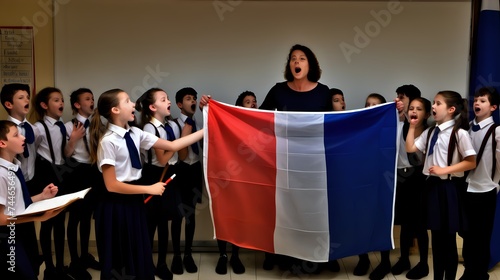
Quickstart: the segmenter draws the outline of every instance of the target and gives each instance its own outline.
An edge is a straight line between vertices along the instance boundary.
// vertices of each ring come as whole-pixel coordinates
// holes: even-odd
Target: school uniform
[[[463,206],[460,197],[460,187],[462,189],[464,172],[460,172],[438,176],[434,174],[429,174],[429,167],[436,166],[444,167],[448,166],[448,150],[455,120],[450,120],[435,127],[432,134],[439,128],[438,138],[435,145],[429,144],[426,150],[428,135],[430,129],[425,130],[419,138],[415,139],[415,146],[421,151],[426,151],[423,172],[423,174],[428,176],[426,183],[429,191],[428,200],[428,210],[427,221],[428,229],[432,229],[432,240],[434,275],[434,279],[442,279],[444,275],[448,279],[455,279],[458,262],[458,255],[456,241],[456,233],[464,228]],[[458,129],[456,137],[457,142],[453,154],[451,165],[458,163],[464,158],[476,155],[469,135],[464,129]],[[430,149],[433,149],[433,153],[429,155]]]
[[[39,267],[38,260],[38,246],[34,224],[33,222],[14,224],[14,227],[0,226],[0,273],[1,279],[37,279]],[[17,215],[23,212],[26,207],[23,197],[24,193],[19,179],[15,173],[20,167],[21,163],[18,159],[14,159],[14,162],[10,162],[0,157],[0,205],[4,206],[4,214],[8,216]],[[14,261],[11,265],[11,257],[7,254],[11,254],[11,247],[15,248],[14,252],[15,254]],[[7,270],[12,267],[16,271]],[[8,238],[12,235],[12,239]],[[14,190],[12,193],[12,186]]]
[[[468,227],[464,234],[463,255],[465,263],[464,279],[471,279],[478,280],[489,279],[488,271],[490,251],[490,242],[494,221],[498,183],[500,180],[500,147],[498,144],[495,152],[492,149],[492,141],[500,142],[500,127],[495,127],[495,139],[491,136],[487,140],[482,156],[474,170],[471,170],[467,178],[468,187],[465,196],[465,210]],[[494,118],[490,117],[478,123],[474,120],[469,131],[475,151],[479,151],[487,132],[494,124]],[[492,170],[494,156],[496,160],[496,168],[494,177],[492,179]],[[473,129],[474,126],[480,126]]]
[[[197,203],[201,203],[202,195],[202,169],[200,161],[201,151],[198,143],[194,143],[188,147],[188,154],[186,158],[178,163],[176,181],[177,179],[176,192],[181,196],[181,203],[176,206],[180,214],[180,216],[186,218],[185,247],[184,255],[190,256],[194,236],[195,226],[195,211]],[[181,222],[175,219],[172,223],[172,239],[174,250],[174,254],[179,257],[180,254],[180,242]],[[175,120],[181,132],[189,117],[181,113],[178,119]],[[195,145],[198,149],[198,155],[193,149],[193,145]],[[197,268],[191,267],[189,272],[193,272]]]
[[[81,123],[85,128],[85,136],[75,143],[73,154],[67,160],[66,165],[72,168],[65,180],[68,193],[77,192],[90,187],[91,189],[82,200],[78,200],[68,207],[68,211],[70,214],[67,227],[67,236],[71,260],[70,270],[79,266],[83,269],[87,268],[86,260],[90,257],[88,253],[88,247],[91,217],[99,198],[96,186],[103,183],[102,175],[99,171],[96,164],[92,165],[90,158],[89,126],[91,119],[77,114],[73,120],[66,122],[65,127],[69,136],[73,131],[75,122]],[[77,244],[78,240],[77,236],[78,224],[80,231],[80,241],[81,259],[78,255]]]
[[[71,170],[65,164],[64,151],[64,147],[68,140],[67,134],[63,135],[64,132],[59,125],[64,126],[61,119],[57,120],[48,116],[44,116],[42,120],[33,124],[39,132],[40,138],[40,143],[37,149],[37,155],[35,166],[36,171],[34,179],[37,188],[34,193],[40,193],[48,184],[52,183],[58,187],[57,197],[68,193],[65,185],[64,178],[68,175]],[[56,216],[48,220],[41,223],[40,234],[40,242],[43,256],[46,267],[44,274],[47,278],[56,277],[56,274],[64,275],[64,254],[65,232],[65,211],[63,211]],[[52,258],[52,243],[54,242],[57,270],[56,272]],[[52,241],[52,230],[55,238]]]
[[[151,246],[148,231],[144,200],[142,194],[134,195],[115,193],[104,190],[104,196],[95,213],[96,223],[96,239],[98,248],[99,258],[102,265],[101,274],[101,279],[113,279],[117,277],[116,273],[125,277],[135,277],[135,279],[154,279],[154,270]],[[138,153],[141,149],[150,149],[159,138],[154,135],[143,131],[135,127],[129,127],[125,128],[109,123],[107,131],[99,144],[97,153],[98,167],[102,173],[102,165],[110,165],[115,166],[116,180],[136,185],[141,177],[142,168],[132,168],[132,162],[125,139],[125,134],[129,132]]]

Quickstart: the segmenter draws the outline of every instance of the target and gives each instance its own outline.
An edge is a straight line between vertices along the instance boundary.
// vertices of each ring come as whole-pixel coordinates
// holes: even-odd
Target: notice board
[[[0,26],[0,86],[10,83],[18,83],[27,84],[30,86],[31,92],[35,92],[34,38],[33,27],[19,26]]]

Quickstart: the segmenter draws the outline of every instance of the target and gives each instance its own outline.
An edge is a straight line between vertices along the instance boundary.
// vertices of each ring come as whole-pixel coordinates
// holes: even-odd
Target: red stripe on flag
[[[214,224],[217,238],[228,241],[242,247],[274,252],[274,233],[276,218],[275,194],[276,176],[276,142],[274,132],[274,114],[270,112],[255,112],[221,104],[211,100],[208,111],[208,134],[207,177],[211,199]]]

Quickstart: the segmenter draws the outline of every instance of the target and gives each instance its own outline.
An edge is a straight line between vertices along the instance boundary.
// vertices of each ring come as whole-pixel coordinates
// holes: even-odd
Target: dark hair
[[[89,142],[90,154],[91,162],[96,164],[97,160],[97,148],[99,143],[107,128],[107,126],[111,121],[111,111],[113,107],[117,107],[119,104],[118,94],[125,91],[119,89],[111,89],[101,94],[98,100],[97,106],[97,110],[94,110],[94,115],[93,115],[89,130],[90,137]],[[101,116],[108,120],[108,122],[105,126],[101,120]]]
[[[79,96],[85,93],[91,93],[93,96],[93,92],[90,89],[86,88],[79,88],[71,93],[70,97],[70,101],[73,114],[77,114],[78,113],[78,109],[73,104],[79,102]]]
[[[7,135],[10,131],[11,126],[12,127],[14,127],[17,125],[13,122],[8,120],[0,120],[0,140],[4,140],[7,141]]]
[[[411,84],[407,84],[409,85],[404,85],[397,88],[396,91],[397,94],[402,94],[408,97],[410,102],[417,97],[420,97],[421,95],[421,91],[415,86]]]
[[[500,97],[498,91],[493,87],[483,87],[479,89],[479,90],[475,92],[474,96],[475,98],[485,96],[487,96],[488,100],[492,106],[496,104],[497,108],[500,103]]]
[[[21,90],[27,91],[28,95],[28,99],[30,96],[30,89],[29,85],[17,83],[12,83],[10,84],[5,84],[2,88],[1,92],[0,93],[0,100],[5,109],[10,114],[10,110],[6,107],[5,103],[8,102],[13,103],[13,98],[16,93]]]
[[[153,113],[149,107],[151,105],[155,103],[155,93],[159,91],[164,91],[163,89],[157,88],[152,88],[148,90],[143,94],[142,94],[136,102],[135,109],[139,112],[141,112],[141,121],[139,127],[142,127],[141,128],[152,119],[153,115]]]
[[[370,98],[374,98],[378,99],[381,103],[385,103],[387,102],[385,98],[385,97],[380,94],[376,93],[372,93],[368,95],[366,99],[367,101]]]
[[[428,99],[421,97],[417,97],[413,99],[412,102],[414,101],[418,101],[422,103],[426,112],[427,113],[429,113],[429,116],[432,111],[432,105],[430,101]],[[428,127],[428,124],[427,119],[429,118],[425,118],[424,123],[423,121],[424,129]]]
[[[329,91],[332,98],[333,96],[338,94],[344,96],[344,93],[342,92],[343,91],[337,88],[330,88]]]
[[[245,97],[250,96],[256,98],[256,96],[253,92],[249,91],[244,91],[244,92],[240,94],[237,98],[235,105],[238,106],[243,106],[243,102]]]
[[[196,99],[197,95],[197,91],[190,87],[186,87],[184,88],[183,88],[178,91],[177,92],[175,97],[176,103],[182,103],[184,97],[188,95],[191,95],[195,97]]]
[[[35,105],[35,111],[37,115],[37,120],[42,120],[46,113],[46,111],[41,105],[42,102],[48,105],[48,101],[51,93],[56,92],[60,93],[62,96],[62,93],[60,89],[53,87],[46,87],[39,91],[35,96],[35,102],[34,107]]]
[[[299,50],[303,52],[306,56],[308,61],[309,67],[309,71],[307,75],[307,79],[312,82],[316,82],[320,79],[321,75],[321,71],[318,60],[313,52],[307,47],[302,45],[296,44],[290,49],[285,67],[285,72],[284,76],[286,80],[290,82],[294,80],[292,72],[290,68],[290,63],[292,54],[295,50]]]
[[[440,91],[436,95],[440,95],[444,98],[447,108],[455,107],[455,110],[453,116],[455,119],[455,125],[453,129],[454,132],[461,128],[465,130],[469,130],[470,126],[469,127],[468,115],[467,104],[467,100],[463,98],[459,93],[449,90],[444,91]]]

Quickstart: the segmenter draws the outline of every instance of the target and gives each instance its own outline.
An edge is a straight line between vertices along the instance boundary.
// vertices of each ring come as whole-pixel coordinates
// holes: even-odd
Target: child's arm
[[[67,143],[65,147],[65,155],[66,157],[70,157],[73,153],[74,152],[76,143],[85,136],[86,130],[84,126],[81,122],[77,122],[73,124],[73,128],[68,142]]]
[[[476,157],[477,156],[473,155],[465,158],[460,162],[450,166],[442,167],[436,166],[432,166],[428,169],[430,174],[443,175],[462,172],[470,170],[475,168],[476,166]]]
[[[37,222],[35,221],[41,222],[45,221],[55,216],[65,209],[63,208],[57,209],[55,210],[51,210],[45,211],[42,215],[38,216],[24,216],[13,218],[4,214],[5,207],[4,205],[0,205],[0,226],[3,226],[8,225],[13,223],[16,224],[24,223],[29,222]]]
[[[177,151],[190,145],[202,139],[203,135],[203,129],[199,130],[186,136],[180,138],[173,141],[169,141],[164,139],[160,139],[152,146],[155,148],[172,151]]]
[[[410,124],[408,132],[406,139],[406,143],[405,146],[407,153],[413,153],[418,151],[418,149],[415,144],[415,128],[416,122],[419,120],[413,119],[415,120],[410,120]]]
[[[52,198],[56,195],[58,191],[58,187],[51,183],[45,187],[41,193],[31,197],[32,201],[35,202],[40,201],[46,199]]]
[[[182,130],[180,137],[183,137],[188,135],[192,133],[192,126],[186,123],[185,124]],[[187,157],[189,153],[188,148],[186,147],[178,151],[179,160],[182,161],[184,161]]]
[[[133,185],[118,181],[116,177],[115,167],[113,165],[105,164],[102,167],[102,171],[103,177],[106,187],[109,192],[112,192],[124,194],[143,194],[158,195],[162,195],[165,189],[165,183],[161,182],[156,183],[148,186],[144,185]]]

